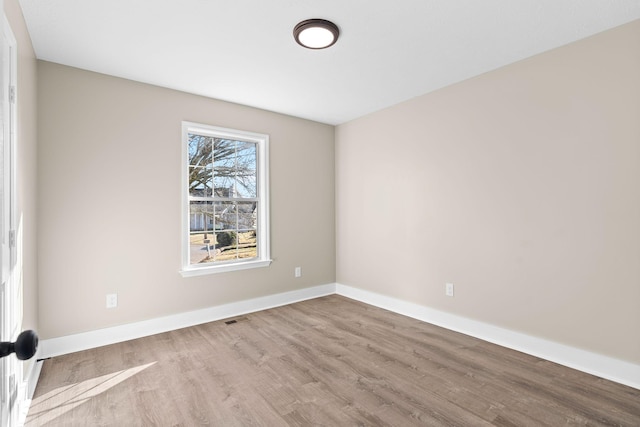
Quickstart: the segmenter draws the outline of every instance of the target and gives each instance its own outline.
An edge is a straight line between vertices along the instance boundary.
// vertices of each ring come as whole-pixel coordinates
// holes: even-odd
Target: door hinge
[[[9,245],[12,249],[13,248],[16,246],[16,234],[15,230],[10,230],[9,235]]]
[[[12,85],[12,86],[9,87],[9,100],[11,104],[15,104],[16,102],[16,87]]]

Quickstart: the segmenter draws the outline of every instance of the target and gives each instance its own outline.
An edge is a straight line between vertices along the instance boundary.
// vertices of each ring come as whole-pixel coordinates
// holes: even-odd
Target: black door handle
[[[19,334],[18,339],[14,342],[0,342],[0,358],[5,357],[15,352],[16,356],[19,360],[26,360],[31,358],[36,352],[38,344],[38,336],[33,330],[26,330]]]

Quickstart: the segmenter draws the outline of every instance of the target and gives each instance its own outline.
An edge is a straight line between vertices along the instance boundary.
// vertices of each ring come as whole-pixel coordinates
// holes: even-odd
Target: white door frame
[[[2,1],[0,0],[1,15],[0,20],[0,101],[1,105],[0,130],[2,130],[0,164],[0,224],[0,260],[2,264],[0,274],[0,341],[14,341],[22,328],[21,277],[21,266],[17,264],[17,245],[15,219],[16,193],[15,181],[16,157],[15,131],[16,125],[15,105],[16,101],[16,41],[4,13]],[[22,365],[13,355],[0,360],[0,377],[2,381],[0,389],[0,426],[17,427],[20,407],[19,386],[23,379]]]

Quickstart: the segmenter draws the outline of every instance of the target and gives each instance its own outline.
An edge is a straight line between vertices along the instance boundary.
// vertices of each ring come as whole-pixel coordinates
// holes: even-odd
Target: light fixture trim
[[[330,21],[317,18],[302,21],[295,26],[293,32],[294,38],[298,44],[306,48],[316,50],[327,48],[335,44],[339,36],[339,30],[336,24]],[[310,40],[309,36],[313,37]]]

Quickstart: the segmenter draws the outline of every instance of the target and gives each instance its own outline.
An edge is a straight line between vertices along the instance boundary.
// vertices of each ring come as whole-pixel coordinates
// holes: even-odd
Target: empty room
[[[411,426],[640,426],[640,3],[636,0],[409,0],[403,1],[223,0],[2,0],[0,198],[2,281],[0,292],[0,426]]]

